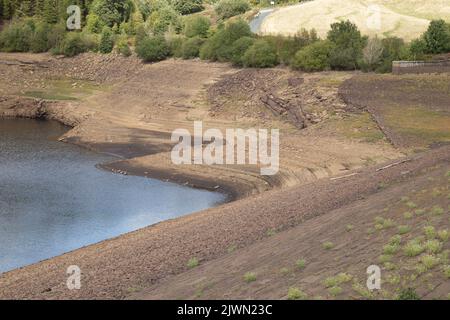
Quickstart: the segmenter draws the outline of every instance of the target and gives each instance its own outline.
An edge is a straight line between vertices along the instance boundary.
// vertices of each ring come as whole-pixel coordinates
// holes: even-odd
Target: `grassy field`
[[[390,36],[397,36],[410,41],[422,34],[427,28],[431,19],[442,18],[450,22],[450,5],[448,1],[442,0],[431,0],[427,1],[415,0],[315,0],[310,2],[277,9],[274,13],[267,17],[263,23],[260,30],[262,34],[273,34],[294,35],[302,28],[309,29],[316,29],[321,37],[325,37],[332,23],[348,19],[357,24],[363,34],[372,36],[376,34],[383,37]]]

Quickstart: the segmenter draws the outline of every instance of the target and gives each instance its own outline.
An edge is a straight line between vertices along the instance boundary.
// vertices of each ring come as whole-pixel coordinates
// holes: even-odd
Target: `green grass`
[[[438,236],[443,242],[447,242],[449,238],[450,235],[448,230],[446,229],[444,230],[442,230],[438,231]]]
[[[410,232],[411,231],[411,227],[406,225],[401,225],[399,226],[398,227],[398,231],[400,235],[404,235]]]
[[[252,272],[248,272],[244,274],[244,281],[248,283],[250,283],[256,281],[257,277],[256,273]]]
[[[419,255],[425,251],[425,249],[424,247],[419,241],[415,240],[410,240],[404,247],[404,253],[409,257],[414,257]]]
[[[430,240],[435,238],[436,236],[436,232],[434,227],[432,226],[425,226],[423,230],[425,234],[426,238]]]
[[[334,248],[334,244],[331,242],[327,241],[327,242],[322,243],[322,247],[326,250],[330,250]]]
[[[442,249],[442,244],[440,241],[436,240],[428,240],[424,245],[427,252],[430,253],[434,253],[432,254],[439,253]]]
[[[333,277],[329,277],[325,279],[323,283],[327,289],[328,288],[335,287],[345,283],[347,283],[351,281],[353,277],[350,275],[345,273],[341,273]]]
[[[291,287],[288,291],[288,300],[303,300],[307,299],[307,294],[305,293],[301,290],[295,287]]]
[[[296,265],[297,269],[302,270],[304,269],[306,265],[306,261],[304,259],[300,259],[296,261]]]
[[[342,288],[338,286],[336,286],[328,288],[328,291],[331,296],[335,297],[342,293]]]
[[[199,264],[199,263],[198,259],[194,257],[195,258],[192,258],[188,261],[187,266],[190,269],[197,267]]]

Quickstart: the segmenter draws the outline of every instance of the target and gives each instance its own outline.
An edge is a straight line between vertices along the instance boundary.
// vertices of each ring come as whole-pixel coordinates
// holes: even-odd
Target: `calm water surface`
[[[14,119],[12,120],[0,120],[0,273],[43,260],[91,244],[162,221],[211,207],[225,201],[224,195],[216,193],[198,190],[150,179],[113,174],[96,168],[96,164],[113,160],[114,158],[92,152],[76,146],[59,142],[55,140],[68,129],[57,122]]]

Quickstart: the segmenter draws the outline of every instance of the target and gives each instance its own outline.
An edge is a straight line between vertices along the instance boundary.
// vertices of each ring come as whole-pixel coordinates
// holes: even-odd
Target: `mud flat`
[[[448,148],[437,149],[432,152],[408,157],[406,162],[396,163],[406,155],[392,146],[364,108],[348,106],[339,95],[339,86],[354,75],[350,73],[303,74],[280,68],[265,70],[236,70],[225,64],[170,60],[155,64],[143,64],[133,58],[84,54],[72,59],[58,59],[45,55],[0,55],[0,61],[14,62],[0,65],[0,115],[6,117],[38,117],[57,120],[74,127],[60,140],[118,156],[123,159],[102,166],[118,173],[146,176],[226,193],[235,201],[219,207],[155,225],[129,234],[78,250],[53,259],[0,275],[0,298],[124,298],[169,276],[185,271],[187,261],[194,257],[204,262],[227,253],[230,247],[244,247],[265,238],[270,230],[283,231],[372,193],[382,184],[393,182],[428,166],[448,161]],[[205,128],[279,128],[281,133],[280,172],[274,177],[261,176],[258,167],[245,165],[209,166],[174,166],[169,157],[173,144],[169,139],[173,130],[180,128],[191,130],[195,120],[202,120]],[[82,291],[68,291],[65,285],[67,266],[80,265],[84,279]],[[395,165],[378,171],[382,162]]]

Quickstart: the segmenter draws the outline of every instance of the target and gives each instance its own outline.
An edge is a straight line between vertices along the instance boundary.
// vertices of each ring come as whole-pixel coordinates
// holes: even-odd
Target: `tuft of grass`
[[[426,251],[429,253],[437,253],[441,251],[442,249],[442,244],[440,241],[436,240],[428,240],[425,244]]]
[[[417,204],[413,203],[415,202],[409,201],[407,203],[406,201],[406,206],[411,209],[413,209],[417,208]]]
[[[419,241],[415,240],[410,240],[404,247],[404,254],[410,257],[414,257],[419,255],[424,252],[425,248],[424,247]]]
[[[444,213],[444,209],[442,207],[435,205],[437,206],[433,206],[433,208],[431,210],[431,214],[434,215],[439,216],[443,214]]]
[[[290,287],[288,291],[288,300],[303,300],[307,299],[307,294],[298,288],[294,287]]]
[[[335,287],[340,285],[351,281],[352,280],[352,276],[348,274],[344,273],[341,273],[333,277],[329,277],[324,280],[324,284],[326,288],[328,288]]]
[[[400,235],[396,235],[390,238],[392,239],[389,240],[389,244],[392,245],[400,245],[402,241],[402,237]]]
[[[268,229],[266,233],[267,236],[270,237],[274,236],[276,234],[276,230],[274,229]]]
[[[396,265],[391,262],[385,262],[383,265],[384,269],[389,271],[392,270],[396,269]]]
[[[346,231],[349,232],[353,230],[354,228],[354,226],[350,224],[346,225]]]
[[[430,239],[435,239],[436,236],[436,232],[434,227],[432,226],[425,226],[423,230],[427,239],[432,240]]]
[[[375,220],[375,229],[379,231],[385,229],[391,228],[396,225],[392,219],[386,219],[382,217],[376,217]]]
[[[244,281],[248,283],[250,283],[256,281],[257,277],[255,273],[253,272],[248,272],[244,274]]]
[[[403,235],[409,233],[411,231],[411,227],[410,227],[406,225],[402,225],[398,226],[398,231],[400,235]]]
[[[422,255],[419,260],[421,264],[425,269],[425,271],[431,270],[432,269],[438,265],[440,261],[439,258],[433,255]]]
[[[438,236],[443,242],[447,242],[450,236],[448,229],[444,229],[446,230],[442,230],[438,231]]]
[[[403,215],[405,219],[410,219],[414,216],[413,215],[412,213],[408,211],[409,212],[405,212]]]
[[[383,253],[386,255],[393,255],[398,252],[399,248],[399,245],[397,244],[388,244],[383,247]]]
[[[304,259],[300,259],[296,261],[296,265],[297,269],[302,270],[304,269],[306,265],[306,261]]]
[[[352,288],[353,290],[366,299],[372,299],[373,297],[373,296],[372,292],[362,285],[358,283],[354,282],[356,283],[353,283]]]
[[[411,288],[406,288],[408,289],[402,289],[399,294],[397,298],[399,300],[420,300],[420,298],[415,289]]]
[[[385,264],[385,263],[393,261],[392,260],[392,255],[390,254],[384,254],[379,257],[380,264],[381,263]]]
[[[334,297],[335,297],[342,293],[342,288],[338,286],[336,286],[328,288],[328,292]]]
[[[423,209],[419,209],[415,210],[415,214],[418,216],[421,216],[425,214],[427,212]]]
[[[401,280],[401,279],[400,275],[396,274],[391,274],[387,276],[386,280],[389,284],[393,285],[397,285],[400,284]]]
[[[445,265],[444,267],[443,265],[443,270],[444,276],[448,279],[450,279],[450,265]]]
[[[280,271],[281,275],[286,276],[290,274],[290,270],[288,268],[284,267],[285,268],[281,268]]]
[[[401,202],[409,202],[410,200],[411,199],[407,196],[403,196],[405,197],[401,197]]]
[[[192,258],[188,261],[187,266],[190,269],[197,267],[199,264],[199,263],[198,259],[194,257],[195,258]]]
[[[227,252],[230,253],[234,253],[232,252],[236,251],[237,247],[236,245],[230,245],[232,246],[228,247]]]
[[[326,250],[330,250],[334,248],[334,244],[332,242],[328,241],[323,243],[322,242],[322,247]]]

